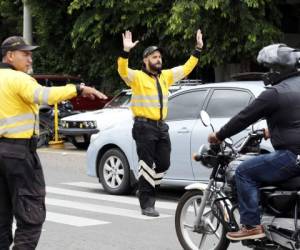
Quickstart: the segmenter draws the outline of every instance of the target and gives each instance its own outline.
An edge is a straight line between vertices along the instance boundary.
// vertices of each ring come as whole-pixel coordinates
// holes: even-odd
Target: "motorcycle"
[[[50,140],[54,138],[54,109],[52,106],[46,105],[41,105],[39,109],[39,137],[37,145],[38,148],[48,144]],[[62,102],[58,104],[58,119],[62,119],[61,118],[80,113],[77,111],[73,111],[73,106],[71,102],[69,101],[62,101]]]
[[[260,144],[264,135],[264,131],[260,129],[251,131],[238,147],[232,143],[231,139],[227,139],[221,144],[215,145],[213,144],[201,146],[197,154],[194,155],[194,160],[199,161],[206,167],[211,168],[212,170],[208,183],[196,183],[189,185],[185,188],[187,190],[180,199],[176,209],[175,224],[177,236],[182,247],[186,250],[209,250],[225,250],[229,248],[230,243],[236,243],[226,238],[226,233],[230,231],[239,231],[239,217],[237,195],[234,177],[235,170],[242,161],[256,156],[261,153],[260,148]],[[300,214],[300,177],[296,177],[281,183],[266,184],[260,187],[260,196],[261,222],[265,231],[266,237],[259,239],[241,241],[242,245],[257,250],[268,249],[273,250],[294,249],[292,250],[300,249],[300,221],[298,218]],[[201,117],[202,123],[206,126],[212,126],[208,115],[205,111],[201,111]]]

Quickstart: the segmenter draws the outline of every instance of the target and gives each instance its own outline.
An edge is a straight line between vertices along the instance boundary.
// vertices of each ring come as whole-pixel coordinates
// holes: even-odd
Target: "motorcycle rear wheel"
[[[180,243],[184,250],[226,250],[230,243],[226,236],[226,231],[222,224],[213,214],[210,205],[205,208],[203,216],[205,220],[205,228],[198,231],[200,232],[195,232],[194,227],[194,222],[196,218],[197,212],[202,199],[203,193],[199,190],[190,190],[185,193],[180,199],[176,209],[175,220],[176,233]]]

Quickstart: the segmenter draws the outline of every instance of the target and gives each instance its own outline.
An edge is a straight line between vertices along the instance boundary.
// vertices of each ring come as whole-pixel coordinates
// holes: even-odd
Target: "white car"
[[[163,181],[162,185],[167,185],[184,186],[192,182],[203,180],[208,180],[210,171],[196,162],[192,160],[192,154],[197,151],[200,145],[207,143],[207,137],[209,132],[211,132],[211,128],[203,126],[200,120],[200,110],[206,110],[210,116],[212,123],[216,130],[226,123],[232,116],[236,114],[246,106],[265,89],[263,82],[259,81],[240,81],[236,82],[204,84],[193,86],[184,86],[173,93],[169,98],[169,109],[166,121],[169,126],[169,132],[172,146],[171,155],[171,165]],[[136,182],[138,171],[138,160],[135,143],[132,137],[133,116],[128,109],[115,114],[114,122],[102,129],[96,134],[92,135],[90,145],[87,152],[87,167],[88,175],[98,177],[104,188],[108,192],[112,194],[123,194],[129,192]],[[232,138],[234,142],[247,135],[245,134],[252,128],[248,128]],[[271,144],[263,142],[262,149],[265,153],[273,150]]]
[[[61,120],[61,126],[59,129],[59,134],[64,136],[67,140],[74,144],[78,149],[87,149],[90,142],[91,135],[97,133],[102,130],[107,128],[111,124],[115,123],[118,118],[124,116],[122,115],[129,111],[128,106],[130,102],[131,94],[131,90],[123,90],[110,101],[106,104],[104,108],[96,111],[86,112],[66,117]]]
[[[115,119],[119,119],[119,113],[121,113],[120,118],[122,117],[123,113],[126,114],[128,110],[129,105],[131,96],[131,89],[124,89],[118,94],[109,102],[105,106],[104,108],[96,111],[86,112],[66,117],[61,120],[61,125],[59,129],[59,134],[63,136],[75,146],[79,149],[87,149],[90,143],[90,138],[92,134],[95,134],[102,130],[111,124],[114,123]],[[175,92],[180,89],[183,84],[194,85],[201,83],[201,81],[197,80],[182,80],[173,85],[169,90],[170,94]]]

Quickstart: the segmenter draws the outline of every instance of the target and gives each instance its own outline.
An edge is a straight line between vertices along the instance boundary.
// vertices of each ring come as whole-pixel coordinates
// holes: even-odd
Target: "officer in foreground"
[[[248,106],[233,118],[216,133],[211,133],[208,138],[209,143],[219,143],[226,138],[230,137],[246,128],[260,119],[265,118],[268,125],[268,129],[265,138],[270,137],[273,146],[275,151],[268,154],[263,154],[245,161],[240,164],[236,171],[235,178],[238,196],[241,228],[238,232],[227,232],[227,238],[235,241],[242,240],[263,238],[265,235],[264,230],[260,220],[259,195],[259,188],[264,183],[272,183],[284,181],[290,178],[300,175],[300,167],[299,163],[300,153],[300,73],[297,68],[300,66],[300,53],[293,49],[282,44],[274,44],[266,47],[261,50],[258,56],[258,62],[262,63],[271,68],[271,72],[267,74],[266,80],[273,85],[262,93]]]
[[[46,213],[45,204],[45,183],[42,169],[39,158],[36,152],[37,139],[39,131],[39,121],[38,112],[40,104],[47,104],[52,105],[66,99],[70,99],[80,94],[92,98],[97,97],[101,99],[106,99],[105,95],[93,88],[81,85],[75,85],[69,84],[62,87],[44,87],[38,84],[32,77],[27,74],[32,68],[32,51],[38,47],[27,44],[22,37],[17,36],[13,36],[6,39],[1,45],[2,55],[2,63],[0,63],[0,250],[8,250],[13,241],[13,250],[28,250],[35,249],[38,243]],[[12,231],[12,227],[13,217],[15,217],[17,227],[13,240]]]
[[[170,159],[171,145],[168,131],[169,127],[164,121],[167,115],[168,97],[168,90],[171,85],[187,76],[194,68],[197,64],[203,44],[201,31],[198,29],[196,39],[196,47],[192,54],[185,64],[171,69],[162,70],[162,58],[161,49],[156,46],[151,46],[146,49],[143,54],[143,65],[142,70],[133,70],[128,67],[128,59],[130,50],[135,47],[138,41],[133,42],[131,32],[127,30],[123,36],[123,51],[121,55],[118,59],[118,71],[121,77],[132,90],[131,107],[134,117],[134,122],[132,134],[136,144],[139,161],[138,188],[138,196],[143,215],[155,217],[159,216],[159,212],[155,210],[155,190],[160,184],[170,164]]]

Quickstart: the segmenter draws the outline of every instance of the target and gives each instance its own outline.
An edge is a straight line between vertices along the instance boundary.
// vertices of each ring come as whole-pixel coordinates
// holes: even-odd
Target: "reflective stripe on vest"
[[[16,123],[16,122],[20,122],[28,120],[35,120],[35,117],[33,113],[26,113],[28,114],[24,114],[11,117],[5,118],[0,119],[0,126],[9,126]]]
[[[4,135],[25,132],[29,130],[35,130],[36,135],[37,134],[39,133],[39,121],[38,117],[35,121],[35,115],[32,113],[26,113],[28,114],[24,114],[11,117],[5,118],[0,119],[0,129],[0,135]],[[26,122],[27,122],[30,121],[30,123],[24,124],[19,124],[19,125],[15,123]]]
[[[4,135],[18,133],[24,132],[29,130],[33,130],[34,126],[34,124],[21,124],[23,125],[18,125],[15,127],[10,128],[6,128],[0,129],[0,135]]]
[[[41,88],[37,88],[34,93],[34,103],[39,104],[48,104],[48,101],[51,88],[49,87],[39,87]],[[42,97],[42,98],[39,97],[43,96]]]
[[[134,71],[129,69],[128,72],[128,73],[127,77],[123,76],[122,78],[126,83],[130,85],[131,82],[133,81],[135,73],[134,72]]]
[[[130,106],[133,107],[141,107],[156,108],[160,108],[160,104],[158,99],[158,95],[146,96],[148,95],[133,95],[131,98],[131,102]],[[166,108],[168,103],[168,96],[163,96],[163,107]]]
[[[173,75],[174,81],[175,82],[176,82],[184,78],[185,76],[184,72],[184,68],[183,66],[180,66],[172,68]]]

